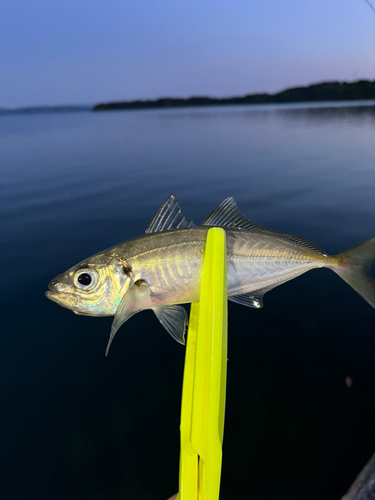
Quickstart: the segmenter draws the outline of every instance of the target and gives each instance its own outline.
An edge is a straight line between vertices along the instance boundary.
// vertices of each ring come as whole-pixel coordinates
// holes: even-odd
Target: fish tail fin
[[[372,263],[375,259],[375,238],[371,239],[348,250],[331,258],[336,263],[326,266],[333,270],[375,309],[375,281],[371,274],[371,267]]]

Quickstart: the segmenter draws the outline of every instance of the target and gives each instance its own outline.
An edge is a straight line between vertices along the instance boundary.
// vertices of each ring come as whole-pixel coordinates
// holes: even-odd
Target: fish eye
[[[82,285],[86,286],[91,284],[92,280],[91,275],[87,273],[82,273],[77,277],[77,281]]]
[[[82,269],[77,271],[74,277],[74,283],[77,288],[88,291],[94,288],[98,281],[98,277],[97,272],[92,269]]]

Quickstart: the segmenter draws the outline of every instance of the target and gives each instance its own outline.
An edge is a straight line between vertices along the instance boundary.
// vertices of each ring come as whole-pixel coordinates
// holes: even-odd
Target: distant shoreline
[[[83,112],[117,111],[151,109],[159,109],[239,105],[281,104],[322,102],[357,101],[375,100],[375,80],[360,80],[352,83],[335,81],[320,83],[302,87],[293,87],[274,94],[264,93],[259,93],[223,98],[219,98],[204,96],[195,96],[187,98],[177,98],[169,97],[152,100],[140,100],[99,103],[93,106],[83,105],[49,106],[35,106],[15,108],[0,108],[0,115],[37,114]]]
[[[11,109],[7,108],[0,108],[0,115],[7,115],[30,114],[43,114],[60,113],[83,112],[91,112],[94,108],[91,106],[80,106],[69,105],[65,106],[35,106],[15,108]]]
[[[375,81],[367,80],[360,80],[352,83],[342,82],[324,82],[303,87],[293,87],[274,94],[263,93],[249,94],[242,96],[224,98],[220,98],[196,96],[188,98],[162,98],[154,100],[140,100],[99,103],[92,108],[93,112],[145,109],[175,108],[188,107],[213,106],[240,105],[265,104],[325,102],[373,100],[375,97]]]

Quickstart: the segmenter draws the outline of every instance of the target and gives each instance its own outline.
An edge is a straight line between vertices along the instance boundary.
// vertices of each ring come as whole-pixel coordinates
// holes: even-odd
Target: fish
[[[343,496],[341,500],[375,500],[375,455],[374,453],[369,461],[363,469],[358,475],[354,482],[347,493]]]
[[[375,308],[375,281],[371,276],[371,265],[375,257],[375,237],[340,254],[329,256],[318,246],[296,235],[274,231],[255,224],[241,213],[232,197],[225,199],[199,226],[187,221],[182,214],[176,196],[173,194],[166,199],[152,219],[144,234],[116,245],[80,262],[55,278],[49,283],[46,297],[79,315],[96,316],[114,316],[107,348],[106,355],[119,328],[133,315],[147,309],[152,309],[162,325],[177,342],[184,344],[188,323],[186,310],[181,304],[199,301],[201,277],[207,233],[211,227],[222,227],[226,233],[227,257],[227,286],[228,300],[252,308],[262,308],[264,293],[314,268],[330,268],[366,300],[371,306]]]

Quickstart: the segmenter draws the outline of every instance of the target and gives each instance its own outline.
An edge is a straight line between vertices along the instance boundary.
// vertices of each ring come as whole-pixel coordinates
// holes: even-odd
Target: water
[[[360,106],[274,106],[182,109],[127,112],[3,116],[0,121],[2,307],[0,368],[1,414],[0,447],[0,497],[6,499],[111,499],[164,500],[178,489],[179,417],[184,348],[171,340],[150,311],[134,316],[118,333],[108,358],[103,357],[112,320],[77,316],[44,298],[48,281],[80,260],[114,244],[142,233],[164,199],[172,192],[177,194],[185,216],[199,224],[225,197],[233,195],[243,213],[258,224],[307,237],[330,253],[340,252],[375,235],[375,106]],[[330,270],[315,270],[268,293],[262,311],[229,304],[229,350],[227,403],[221,499],[339,500],[375,449],[375,311]],[[354,386],[348,390],[344,378],[351,377]]]

